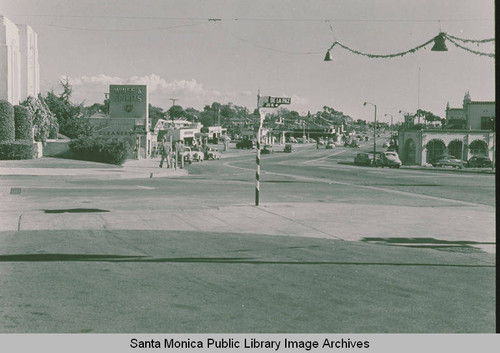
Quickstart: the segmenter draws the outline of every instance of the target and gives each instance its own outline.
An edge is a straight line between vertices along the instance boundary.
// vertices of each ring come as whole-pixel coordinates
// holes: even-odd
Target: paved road
[[[494,332],[494,177],[490,175],[414,170],[374,169],[342,164],[353,159],[351,149],[319,150],[304,148],[290,154],[278,153],[263,157],[261,207],[254,207],[254,154],[250,151],[230,151],[222,161],[209,161],[189,166],[189,177],[129,179],[93,179],[86,176],[0,176],[1,203],[0,262],[0,332]]]

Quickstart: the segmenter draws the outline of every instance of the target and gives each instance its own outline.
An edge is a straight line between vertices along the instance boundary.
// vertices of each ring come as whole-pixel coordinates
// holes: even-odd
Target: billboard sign
[[[109,85],[109,114],[111,118],[127,118],[136,119],[141,118],[146,119],[148,112],[148,106],[147,85]]]

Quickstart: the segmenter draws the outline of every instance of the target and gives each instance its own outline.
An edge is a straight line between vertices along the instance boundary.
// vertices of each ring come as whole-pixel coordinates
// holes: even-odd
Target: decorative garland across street
[[[361,52],[357,50],[351,48],[337,41],[335,41],[329,49],[325,58],[325,61],[331,61],[329,54],[332,49],[337,45],[348,51],[349,51],[355,54],[365,56],[371,58],[387,58],[400,57],[410,53],[413,53],[425,47],[433,42],[441,40],[444,46],[444,39],[447,39],[457,47],[477,55],[490,57],[495,58],[495,53],[487,53],[470,49],[456,42],[459,41],[465,43],[477,43],[477,45],[483,43],[494,42],[496,38],[484,39],[480,40],[466,39],[459,38],[442,32],[435,37],[427,41],[426,42],[406,51],[392,54],[373,54]]]
[[[459,44],[455,41],[450,36],[446,36],[449,41],[459,48],[481,56],[486,56],[494,58],[496,54],[492,53],[486,53],[474,50],[471,49],[466,47]]]

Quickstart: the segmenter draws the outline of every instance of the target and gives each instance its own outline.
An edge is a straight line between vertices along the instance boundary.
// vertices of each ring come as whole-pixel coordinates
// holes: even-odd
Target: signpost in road
[[[285,97],[260,96],[260,90],[257,97],[257,106],[259,111],[260,119],[259,126],[257,134],[257,140],[256,145],[257,151],[256,162],[257,166],[256,171],[256,180],[255,201],[255,205],[258,206],[259,204],[260,182],[260,148],[261,132],[263,123],[265,116],[264,112],[261,111],[261,108],[275,108],[283,104],[291,104],[291,98]]]

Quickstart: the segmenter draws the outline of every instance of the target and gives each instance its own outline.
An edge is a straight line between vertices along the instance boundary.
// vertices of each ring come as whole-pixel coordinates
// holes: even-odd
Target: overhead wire
[[[202,22],[198,23],[192,24],[177,25],[165,27],[145,28],[126,29],[106,28],[87,28],[71,27],[58,25],[48,24],[43,24],[46,26],[64,29],[82,31],[98,31],[107,32],[105,31],[112,32],[130,32],[159,31],[171,29],[175,28],[188,27],[192,27],[206,24],[206,22]]]
[[[310,18],[216,18],[217,20],[224,21],[245,21],[266,22],[270,21],[275,22],[279,21],[288,22],[323,22],[327,21],[336,22],[421,22],[426,23],[442,21],[443,22],[459,22],[482,21],[494,21],[494,18],[475,18],[426,19],[367,19],[345,18],[318,19]],[[8,16],[33,17],[46,17],[69,18],[90,18],[94,19],[98,18],[107,19],[121,19],[172,20],[202,20],[206,21],[214,18],[200,17],[180,17],[158,16],[129,16],[107,15],[70,15],[32,14],[11,14]]]
[[[191,24],[177,25],[165,27],[142,28],[130,29],[103,28],[79,28],[71,27],[56,25],[47,25],[47,26],[66,29],[72,30],[89,31],[98,31],[121,32],[140,32],[155,31],[159,31],[177,28],[188,27],[193,27],[206,24],[205,21],[201,23]]]
[[[495,19],[489,18],[436,19],[352,19],[354,18],[334,19],[266,18],[221,18],[187,17],[146,16],[84,15],[64,15],[34,14],[32,15],[12,15],[15,16],[36,17],[81,18],[104,19],[147,20],[172,20],[195,21],[202,21],[194,24],[182,24],[163,27],[143,28],[128,28],[124,29],[116,28],[100,28],[76,27],[52,24],[42,24],[47,26],[66,30],[89,31],[112,32],[134,32],[157,31],[167,30],[177,28],[198,26],[210,22],[219,22],[218,27],[224,32],[240,41],[258,48],[266,50],[288,54],[303,55],[319,54],[324,51],[291,51],[260,45],[241,37],[230,31],[219,23],[223,21],[256,21],[260,22],[269,21],[294,22],[327,22],[334,37],[334,42],[329,50],[332,50],[335,44],[355,54],[365,56],[372,58],[390,58],[405,55],[416,51],[431,43],[435,39],[433,38],[424,43],[406,51],[392,54],[372,54],[353,49],[344,44],[336,40],[331,22],[439,22],[441,33],[441,22],[489,21]],[[494,42],[494,38],[476,40],[459,38],[445,33],[445,37],[457,47],[477,55],[495,57],[495,53],[487,53],[471,49],[456,42],[458,41],[465,43],[477,43],[475,44]]]

